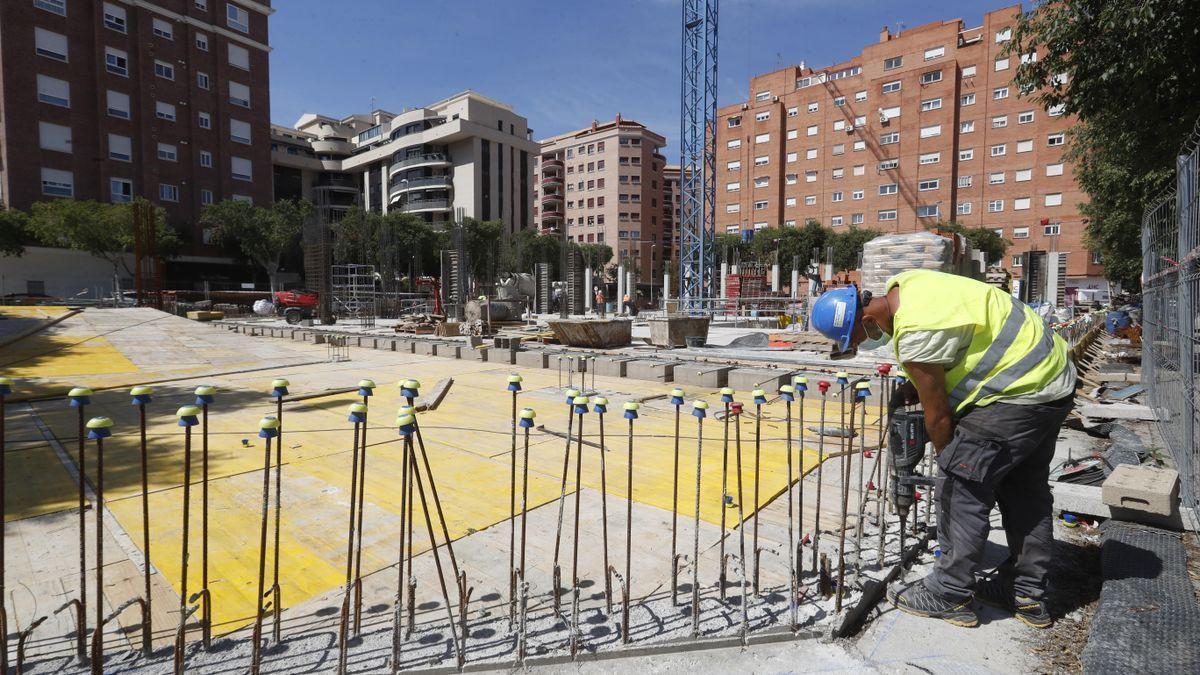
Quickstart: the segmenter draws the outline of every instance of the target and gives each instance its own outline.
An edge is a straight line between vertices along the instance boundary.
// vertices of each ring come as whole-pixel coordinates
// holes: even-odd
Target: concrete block
[[[775,369],[736,368],[729,371],[727,385],[740,393],[747,393],[756,388],[763,388],[769,395],[777,392],[779,386],[787,383],[790,378],[789,372]]]
[[[548,355],[546,351],[538,349],[539,350],[531,350],[517,351],[515,357],[515,364],[522,367],[543,369],[548,367]]]
[[[445,343],[435,343],[435,346],[433,354],[440,357],[457,359],[461,357],[461,346],[457,344]]]
[[[674,368],[674,382],[681,385],[705,388],[719,388],[727,386],[729,372],[733,370],[733,366],[725,366],[703,363],[681,363]]]
[[[477,348],[466,346],[462,346],[460,349],[460,358],[477,361],[486,362],[489,360],[489,349],[485,348]]]
[[[1161,516],[1171,516],[1178,506],[1179,484],[1179,474],[1176,470],[1123,464],[1118,466],[1105,480],[1102,486],[1102,494],[1103,502],[1115,511],[1119,509],[1144,512]]]
[[[1093,418],[1108,419],[1158,421],[1159,417],[1156,410],[1144,405],[1129,403],[1108,403],[1106,404],[1081,404],[1077,409],[1080,415]]]
[[[656,360],[635,360],[626,363],[626,377],[633,379],[670,383],[673,379],[676,362]]]
[[[402,353],[406,353],[410,354],[415,352],[415,341],[405,339],[394,339],[394,351]]]
[[[414,353],[420,355],[433,356],[436,352],[436,343],[429,341],[422,340],[415,343]]]
[[[635,360],[631,357],[609,356],[598,356],[591,362],[594,369],[594,374],[601,377],[626,377],[627,365],[629,362]]]

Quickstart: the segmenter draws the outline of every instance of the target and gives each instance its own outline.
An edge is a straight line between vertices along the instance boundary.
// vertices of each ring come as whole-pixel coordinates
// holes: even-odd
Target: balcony
[[[541,216],[544,221],[560,220],[563,218],[564,214],[560,207],[544,207]]]
[[[563,199],[563,195],[556,193],[542,194],[540,202],[544,208],[556,204],[561,208],[561,206]]]
[[[563,185],[563,178],[560,176],[543,176],[541,180],[541,185],[545,188],[561,188]]]
[[[425,153],[404,158],[392,164],[389,171],[389,175],[394,175],[397,171],[425,166],[450,166],[451,163],[449,157],[444,153]]]
[[[351,192],[356,193],[359,191],[359,187],[355,179],[348,177],[321,177],[314,182],[313,188],[317,190],[326,190],[338,192]]]
[[[428,212],[447,211],[451,209],[451,200],[447,198],[435,198],[431,199],[417,199],[408,201],[398,205],[399,210],[406,213],[419,213]]]
[[[400,195],[413,190],[438,189],[450,189],[453,185],[451,176],[431,176],[404,180],[394,183],[389,190],[389,198],[394,202]]]
[[[549,159],[547,160],[543,160],[541,164],[541,170],[543,174],[561,175],[564,166],[562,160],[556,159]]]

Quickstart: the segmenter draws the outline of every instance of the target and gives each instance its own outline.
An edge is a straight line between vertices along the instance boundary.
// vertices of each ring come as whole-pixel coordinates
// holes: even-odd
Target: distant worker
[[[562,296],[563,294],[562,289],[557,286],[553,288],[552,295],[552,311],[557,312],[561,311]]]
[[[606,316],[605,296],[601,287],[597,286],[594,290],[595,293],[594,298],[594,308],[597,314],[602,318]]]
[[[622,302],[622,308],[624,312],[631,316],[637,316],[638,311],[635,303],[631,298],[630,294],[626,293],[623,297]]]
[[[1048,627],[1053,623],[1045,602],[1049,564],[1053,549],[1052,500],[1048,479],[1058,433],[1072,407],[1077,374],[1065,344],[1030,308],[996,287],[964,277],[927,270],[912,270],[888,279],[883,297],[873,297],[852,285],[825,293],[815,301],[811,313],[811,326],[834,341],[842,352],[855,348],[872,349],[890,345],[910,381],[898,394],[922,404],[928,437],[934,446],[941,475],[936,492],[940,556],[933,571],[922,580],[887,593],[892,603],[904,612],[969,627],[979,625],[971,599],[1007,609],[1031,627]],[[989,533],[989,513],[998,503],[1010,555],[994,575],[976,581]]]

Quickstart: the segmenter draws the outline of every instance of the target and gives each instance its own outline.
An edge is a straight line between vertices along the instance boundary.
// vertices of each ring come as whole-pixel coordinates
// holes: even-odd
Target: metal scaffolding
[[[683,0],[682,86],[681,91],[681,194],[679,299],[682,311],[693,311],[698,305],[699,301],[714,294],[715,180],[715,159],[717,80],[717,21],[719,0]]]

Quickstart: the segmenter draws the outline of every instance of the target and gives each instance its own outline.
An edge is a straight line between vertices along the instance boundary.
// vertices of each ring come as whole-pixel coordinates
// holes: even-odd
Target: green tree
[[[1042,107],[1061,106],[1063,113],[1079,118],[1068,135],[1067,157],[1089,202],[1079,207],[1086,220],[1085,240],[1090,249],[1099,252],[1109,278],[1129,288],[1137,288],[1140,275],[1140,228],[1142,213],[1149,202],[1171,184],[1176,154],[1200,114],[1200,39],[1200,14],[1191,0],[1141,0],[1137,2],[1111,2],[1103,0],[1065,0],[1040,4],[1020,16],[1009,50],[1014,54],[1025,54],[1037,48],[1041,57],[1021,64],[1016,71],[1015,83]]]
[[[271,290],[275,290],[280,261],[286,252],[298,245],[306,220],[311,217],[313,210],[312,204],[304,200],[282,200],[269,207],[260,207],[241,200],[227,200],[206,206],[201,217],[201,223],[214,229],[214,240],[221,245],[234,249],[247,259],[262,267],[269,277]]]
[[[1012,242],[1001,237],[994,229],[981,226],[967,226],[954,222],[939,222],[930,226],[926,229],[947,231],[960,234],[969,242],[973,250],[983,251],[987,264],[992,265],[1001,262]]]
[[[360,206],[352,206],[344,215],[340,221],[329,225],[332,233],[333,257],[336,264],[362,264],[377,265],[379,258],[381,233],[383,228],[380,214],[363,210]]]
[[[34,204],[28,222],[28,229],[38,241],[47,245],[82,251],[109,263],[115,276],[123,270],[132,277],[134,271],[129,265],[129,254],[134,252],[133,204],[110,204],[87,200],[59,199]],[[178,235],[167,224],[164,209],[152,206],[155,222],[155,248],[159,255],[170,256],[179,244]],[[139,204],[149,204],[143,200],[138,200]]]
[[[835,233],[831,230],[823,227],[816,221],[811,219],[802,227],[767,228],[756,231],[748,246],[749,255],[765,265],[774,262],[778,251],[777,257],[782,277],[788,278],[798,257],[800,272],[804,271],[812,255],[813,248],[822,249]]]
[[[574,243],[571,248],[580,250],[585,264],[595,270],[601,270],[613,257],[614,253],[612,248],[605,244],[582,244]],[[616,269],[615,261],[612,268]],[[615,271],[613,277],[615,280]]]
[[[841,271],[854,269],[858,267],[859,259],[863,249],[863,244],[881,234],[874,230],[851,227],[847,230],[832,232],[830,244],[833,248],[833,262],[835,270]]]
[[[465,218],[463,224],[464,247],[467,254],[469,273],[479,283],[491,283],[496,277],[501,244],[505,230],[505,224],[500,220],[482,221],[472,218]]]
[[[731,264],[744,258],[750,249],[747,243],[742,241],[740,234],[726,233],[719,233],[714,237],[713,248],[715,261],[718,265],[723,262]]]
[[[28,218],[26,214],[15,209],[6,209],[0,208],[0,257],[9,256],[23,256],[25,243],[30,239],[31,235],[28,229]]]

